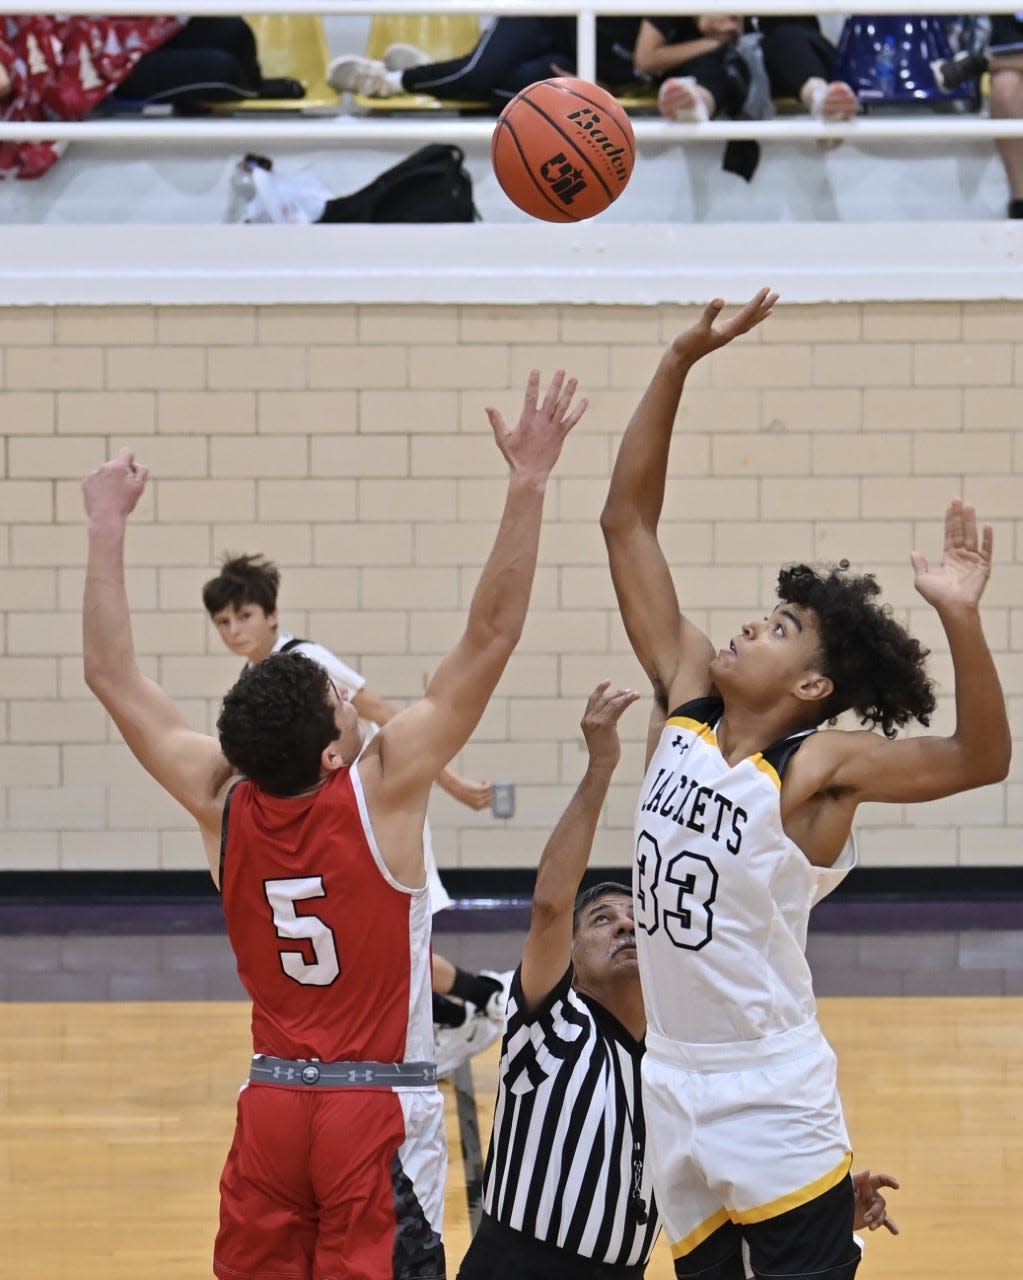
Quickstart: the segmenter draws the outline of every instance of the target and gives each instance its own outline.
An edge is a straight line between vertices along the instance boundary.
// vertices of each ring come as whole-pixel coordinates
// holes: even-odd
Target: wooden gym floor
[[[140,935],[49,938],[10,932],[0,939],[0,969],[8,983],[0,1013],[0,1277],[7,1280],[196,1280],[211,1276],[209,1261],[216,1224],[218,1176],[232,1131],[235,1095],[247,1067],[248,1009],[242,1000],[177,997],[122,999],[91,995],[54,1000],[11,984],[12,972],[43,974],[43,958],[62,956],[65,976],[101,973],[109,989],[111,954],[119,952],[140,985]],[[903,1184],[889,1204],[903,1231],[899,1238],[871,1234],[860,1275],[871,1280],[955,1280],[1014,1271],[1023,1246],[1023,997],[1016,994],[1023,965],[1023,931],[835,938],[834,987],[858,986],[861,994],[823,996],[821,1021],[838,1054],[847,1120],[856,1147],[855,1164],[895,1173]],[[451,1278],[470,1235],[462,1138],[473,1098],[464,1094],[460,1126],[455,1088],[446,1082],[450,1151],[446,1235]],[[472,1061],[471,1084],[483,1150],[489,1136],[497,1063],[497,1045]],[[931,995],[942,975],[947,990],[977,987],[976,973],[1000,974],[992,995]],[[513,963],[521,933],[483,937],[489,954]],[[471,937],[442,936],[438,948],[463,960],[476,946]],[[662,1240],[648,1271],[649,1280],[671,1280],[670,1258]],[[196,970],[210,963],[206,939],[180,938]],[[149,938],[148,963],[166,961],[172,938]],[[925,977],[926,995],[891,995],[887,990],[913,990],[913,973]]]

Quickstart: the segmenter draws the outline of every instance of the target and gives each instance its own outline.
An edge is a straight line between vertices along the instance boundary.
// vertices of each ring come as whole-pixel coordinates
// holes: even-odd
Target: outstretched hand
[[[84,502],[87,515],[91,519],[113,516],[125,518],[133,511],[143,493],[149,472],[148,467],[135,461],[134,451],[124,447],[111,459],[89,474],[82,482]]]
[[[946,512],[942,563],[932,569],[924,555],[914,549],[911,553],[916,589],[934,608],[977,607],[984,590],[991,570],[993,535],[991,525],[984,525],[979,535],[975,509],[956,497],[950,502]]]
[[[449,768],[438,780],[443,789],[456,801],[475,811],[480,811],[490,807],[492,800],[492,786],[490,782],[468,779],[454,773]]]
[[[610,763],[612,767],[617,764],[620,754],[620,742],[617,729],[618,722],[625,710],[638,699],[639,694],[631,690],[611,690],[611,681],[602,681],[589,697],[581,722],[581,726],[591,763]]]
[[[723,299],[717,297],[708,304],[697,323],[673,339],[672,351],[690,365],[753,329],[767,318],[779,296],[777,292],[764,287],[743,307],[728,319],[717,322],[725,305]]]
[[[566,382],[564,370],[555,372],[543,401],[539,401],[539,370],[532,370],[528,379],[522,412],[515,428],[509,431],[499,410],[488,406],[486,410],[498,447],[514,473],[545,480],[556,462],[565,438],[582,416],[589,402],[584,396],[574,407],[572,401],[577,389],[577,379],[569,378]]]
[[[899,1228],[895,1221],[888,1216],[885,1197],[879,1193],[882,1186],[898,1190],[900,1184],[897,1179],[887,1173],[870,1174],[868,1169],[852,1175],[855,1197],[854,1230],[867,1229],[873,1231],[883,1227],[894,1235],[899,1235]]]

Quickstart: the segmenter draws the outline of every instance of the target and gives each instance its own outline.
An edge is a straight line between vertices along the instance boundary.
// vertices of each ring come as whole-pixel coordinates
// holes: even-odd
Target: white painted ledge
[[[801,303],[918,300],[1023,300],[1023,221],[829,224],[725,223],[710,225],[591,223],[567,228],[537,224],[413,226],[6,226],[0,238],[0,294],[7,305],[111,304],[294,304],[399,303],[474,304],[589,303],[634,305],[702,301],[719,294],[731,301],[743,300],[765,282],[779,289],[785,301]]]

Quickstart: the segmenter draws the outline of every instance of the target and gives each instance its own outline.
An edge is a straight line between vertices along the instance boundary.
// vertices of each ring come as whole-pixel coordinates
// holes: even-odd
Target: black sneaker
[[[950,93],[966,81],[979,79],[988,69],[988,59],[984,54],[961,51],[952,58],[933,61],[930,65],[937,86],[942,92]]]
[[[1023,198],[1013,198],[1008,205],[1007,214],[1010,219],[1023,219]]]
[[[274,99],[278,100],[287,99],[297,100],[305,97],[305,86],[299,81],[289,77],[263,77],[257,96],[262,99]]]

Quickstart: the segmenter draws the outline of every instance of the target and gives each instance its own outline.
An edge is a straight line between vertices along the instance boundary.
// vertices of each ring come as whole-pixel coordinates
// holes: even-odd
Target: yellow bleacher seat
[[[480,38],[479,18],[474,15],[387,14],[374,16],[365,50],[365,57],[381,60],[386,49],[395,42],[409,44],[426,51],[435,61],[444,61],[470,53]],[[355,95],[352,102],[361,110],[378,113],[412,112],[438,110],[486,110],[487,102],[472,103],[443,100],[427,94],[403,94],[385,98]]]
[[[389,15],[376,15],[372,20],[364,56],[380,60],[388,47],[395,43],[405,43],[424,50],[436,61],[443,61],[464,55],[474,48],[480,37],[479,19],[474,15]]]
[[[259,61],[264,77],[289,77],[301,82],[307,91],[302,99],[248,99],[212,105],[210,109],[219,114],[254,112],[313,114],[339,111],[339,94],[326,81],[329,51],[321,17],[317,15],[299,15],[279,13],[244,15],[255,35]]]

